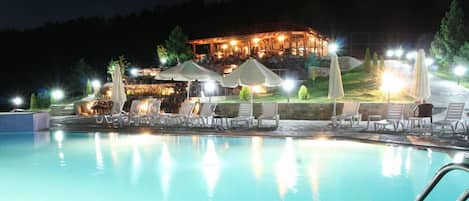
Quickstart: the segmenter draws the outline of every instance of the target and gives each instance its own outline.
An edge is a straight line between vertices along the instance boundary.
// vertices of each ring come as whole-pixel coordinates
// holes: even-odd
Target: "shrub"
[[[301,86],[298,92],[298,98],[301,100],[307,100],[308,98],[308,91],[306,86],[305,85],[301,85]]]
[[[249,87],[247,87],[243,86],[239,93],[239,96],[240,100],[244,100],[246,101],[250,99],[250,92],[251,94]]]
[[[32,93],[30,99],[30,110],[38,109],[38,104],[37,99],[35,93]]]

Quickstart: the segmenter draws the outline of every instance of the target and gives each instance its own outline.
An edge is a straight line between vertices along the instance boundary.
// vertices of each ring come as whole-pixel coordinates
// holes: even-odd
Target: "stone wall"
[[[332,103],[279,103],[278,107],[278,111],[280,115],[281,119],[306,120],[329,120],[332,115],[333,106]],[[362,115],[362,119],[366,120],[369,114],[374,114],[372,115],[379,114],[384,117],[386,113],[387,107],[387,103],[361,103],[359,111]],[[237,115],[238,103],[219,103],[216,110],[217,114],[225,115],[229,117],[233,117]],[[260,115],[261,111],[261,103],[254,103],[254,114],[256,117]],[[406,104],[406,117],[413,113],[412,112],[413,104]],[[337,113],[340,114],[342,110],[343,104],[341,103],[337,103]]]

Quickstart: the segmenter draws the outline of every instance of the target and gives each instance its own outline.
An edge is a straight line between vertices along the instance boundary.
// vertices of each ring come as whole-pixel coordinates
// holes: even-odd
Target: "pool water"
[[[0,133],[0,200],[71,201],[79,200],[96,201],[146,200],[179,201],[216,200],[222,201],[259,200],[273,201],[277,200],[296,201],[412,201],[439,168],[447,163],[465,160],[467,153],[419,149],[412,147],[371,144],[348,141],[281,138],[192,136],[151,135],[147,134],[131,135],[112,133],[68,133],[58,131],[50,133]],[[469,174],[461,171],[453,171],[444,178],[431,194],[428,200],[440,201],[445,200],[455,200],[459,194],[469,187]]]

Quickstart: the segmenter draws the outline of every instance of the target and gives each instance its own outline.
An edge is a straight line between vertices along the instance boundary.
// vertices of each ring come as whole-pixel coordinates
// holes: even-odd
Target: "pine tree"
[[[463,22],[464,14],[462,8],[458,5],[458,0],[452,0],[449,11],[445,15],[441,21],[440,30],[436,34],[432,43],[431,44],[431,52],[437,61],[445,70],[449,70],[449,66],[454,63],[454,56],[457,54],[464,42],[465,37],[464,34],[464,20]]]
[[[191,48],[187,45],[188,41],[188,37],[184,34],[181,27],[180,26],[176,26],[172,31],[169,36],[168,40],[165,41],[166,45],[166,47],[170,60],[175,59],[177,63],[181,63],[192,58],[192,52]]]
[[[366,48],[365,53],[364,61],[363,65],[366,71],[366,72],[370,73],[371,71],[371,60],[370,49],[368,48]]]
[[[90,95],[94,92],[93,91],[92,85],[90,80],[88,78],[86,85],[86,90],[84,96]]]
[[[168,52],[166,48],[162,45],[157,45],[157,50],[158,60],[160,64],[160,65],[164,66],[168,61]]]
[[[378,69],[379,67],[379,60],[378,55],[375,51],[373,54],[372,67],[371,72],[373,75],[377,75],[379,71]]]
[[[32,93],[30,99],[30,110],[33,110],[38,109],[38,104],[37,99],[35,93]]]

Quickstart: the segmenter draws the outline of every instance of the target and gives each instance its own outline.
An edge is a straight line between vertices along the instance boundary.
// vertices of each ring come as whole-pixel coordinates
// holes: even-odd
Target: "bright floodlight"
[[[406,59],[411,60],[415,59],[417,54],[417,52],[415,51],[410,51],[412,52],[408,52],[406,55]]]
[[[215,91],[216,86],[215,82],[211,81],[206,81],[208,82],[205,82],[204,86],[204,90],[209,93],[211,93]]]
[[[425,62],[426,66],[430,66],[434,64],[434,59],[432,58],[425,58]]]
[[[288,79],[284,81],[282,85],[283,89],[288,92],[292,91],[294,87],[295,84],[293,80],[289,79]]]
[[[130,71],[130,74],[135,77],[138,76],[138,69],[134,68],[133,67]]]
[[[338,51],[339,47],[337,43],[330,43],[328,47],[329,53],[334,54]]]
[[[461,77],[466,73],[466,68],[462,66],[456,66],[453,71],[456,76]]]
[[[166,65],[167,59],[168,58],[161,58],[160,61],[160,63],[164,65],[165,63]]]
[[[394,53],[396,57],[401,58],[402,57],[404,53],[403,49],[400,48],[396,50],[395,49]]]
[[[394,50],[387,50],[386,52],[386,56],[389,57],[393,57],[395,53]]]
[[[52,98],[55,100],[60,100],[64,98],[64,93],[63,91],[59,89],[56,89],[52,91],[51,94]]]
[[[21,97],[16,97],[11,100],[14,105],[16,106],[20,106],[23,102],[23,101]]]
[[[95,89],[99,89],[101,86],[101,84],[99,80],[93,80],[92,79],[91,84],[94,90]]]

